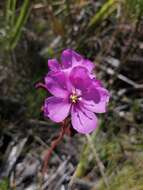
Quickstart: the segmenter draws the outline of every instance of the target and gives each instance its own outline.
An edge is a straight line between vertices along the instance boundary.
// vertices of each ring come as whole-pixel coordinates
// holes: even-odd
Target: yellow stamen
[[[72,102],[72,103],[76,103],[78,99],[78,96],[74,94],[73,93],[70,97],[70,98]]]

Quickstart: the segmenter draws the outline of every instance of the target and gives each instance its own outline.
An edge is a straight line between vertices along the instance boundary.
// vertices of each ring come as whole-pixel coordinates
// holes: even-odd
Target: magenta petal
[[[89,72],[93,72],[91,71],[95,68],[95,64],[90,61],[91,60],[86,59],[83,61],[83,65],[87,68]]]
[[[70,109],[71,105],[68,102],[61,98],[54,97],[50,97],[45,100],[44,109],[44,113],[45,117],[49,117],[52,121],[57,122],[61,122],[68,116]]]
[[[93,80],[92,78],[93,84],[97,87],[103,87],[103,85],[101,81],[94,78]]]
[[[92,100],[96,103],[99,103],[101,98],[100,95],[100,94],[97,88],[92,84],[87,88],[87,90],[83,92],[83,95],[82,95],[84,99],[88,100]]]
[[[63,67],[63,68],[67,69],[66,68],[72,67],[72,65],[78,65],[81,60],[82,60],[82,56],[77,53],[74,51],[70,49],[67,49],[62,52],[61,60]]]
[[[90,85],[91,85],[92,80],[90,78],[88,74],[88,73],[87,69],[81,66],[76,66],[78,67],[74,67],[71,72],[70,74],[70,78],[71,82],[74,87],[83,91],[86,91],[89,86]]]
[[[61,69],[59,62],[58,63],[57,59],[49,59],[48,62],[48,67],[49,67],[51,71],[57,71]]]
[[[97,126],[97,119],[94,113],[87,110],[82,107],[82,109],[75,106],[73,106],[71,112],[71,119],[73,128],[78,132],[83,134],[87,134],[92,132]]]
[[[45,78],[45,83],[47,87],[47,88],[51,94],[57,97],[61,97],[64,98],[68,96],[66,77],[64,73],[65,72],[58,71],[60,72],[49,72],[49,73]]]
[[[87,100],[83,99],[82,102],[85,108],[93,112],[98,113],[105,113],[107,110],[107,105],[109,101],[109,92],[105,89],[101,87],[98,87],[97,89],[100,95],[100,101],[97,103],[92,100]]]

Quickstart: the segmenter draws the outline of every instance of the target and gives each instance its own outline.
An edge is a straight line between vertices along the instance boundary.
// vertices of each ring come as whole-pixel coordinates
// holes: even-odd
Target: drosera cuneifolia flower
[[[47,167],[48,161],[50,157],[52,152],[61,140],[67,131],[74,133],[74,131],[83,134],[88,134],[95,130],[98,125],[98,120],[96,114],[101,113],[105,113],[106,111],[107,105],[109,101],[109,93],[107,89],[105,89],[100,81],[96,79],[94,72],[95,65],[89,60],[85,58],[71,49],[63,50],[60,63],[59,63],[57,59],[52,59],[48,60],[48,65],[50,70],[47,74],[44,79],[44,83],[37,83],[36,87],[42,87],[53,95],[45,99],[42,109],[46,118],[50,118],[51,120],[60,124],[61,128],[60,133],[57,139],[51,142],[51,147],[47,153],[44,160],[43,172],[45,172]]]

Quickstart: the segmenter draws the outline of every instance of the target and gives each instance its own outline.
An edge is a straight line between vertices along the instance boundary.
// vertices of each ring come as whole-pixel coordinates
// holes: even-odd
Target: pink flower
[[[93,63],[85,59],[80,55],[73,51],[68,49],[62,53],[62,60],[60,65],[57,60],[53,59],[48,61],[48,64],[51,70],[45,78],[45,84],[42,86],[47,89],[53,96],[49,97],[45,100],[44,107],[44,115],[50,119],[55,122],[61,122],[65,120],[70,115],[72,126],[77,132],[85,134],[92,132],[97,126],[97,118],[95,113],[102,113],[106,112],[106,107],[109,100],[109,94],[107,90],[101,85],[100,81],[96,80],[93,76],[92,71],[94,67]]]

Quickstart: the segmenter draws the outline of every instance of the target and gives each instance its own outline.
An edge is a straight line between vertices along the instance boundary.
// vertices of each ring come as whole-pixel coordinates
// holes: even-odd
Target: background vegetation
[[[0,5],[0,135],[0,189],[33,190],[41,189],[56,190],[64,189],[83,190],[143,190],[143,185],[143,88],[143,10],[143,0],[85,0],[25,0],[21,1],[17,0],[1,0]],[[48,95],[42,90],[36,90],[34,86],[37,81],[41,80],[48,70],[47,63],[47,58],[59,57],[62,50],[68,48],[72,48],[92,60],[96,65],[95,72],[98,78],[103,80],[105,85],[109,90],[111,94],[111,98],[108,112],[100,117],[100,125],[97,131],[90,136],[76,135],[72,138],[66,137],[54,152],[50,162],[48,171],[44,181],[41,180],[41,168],[43,156],[45,152],[49,147],[51,140],[58,134],[59,127],[43,118],[40,109],[44,99]]]

